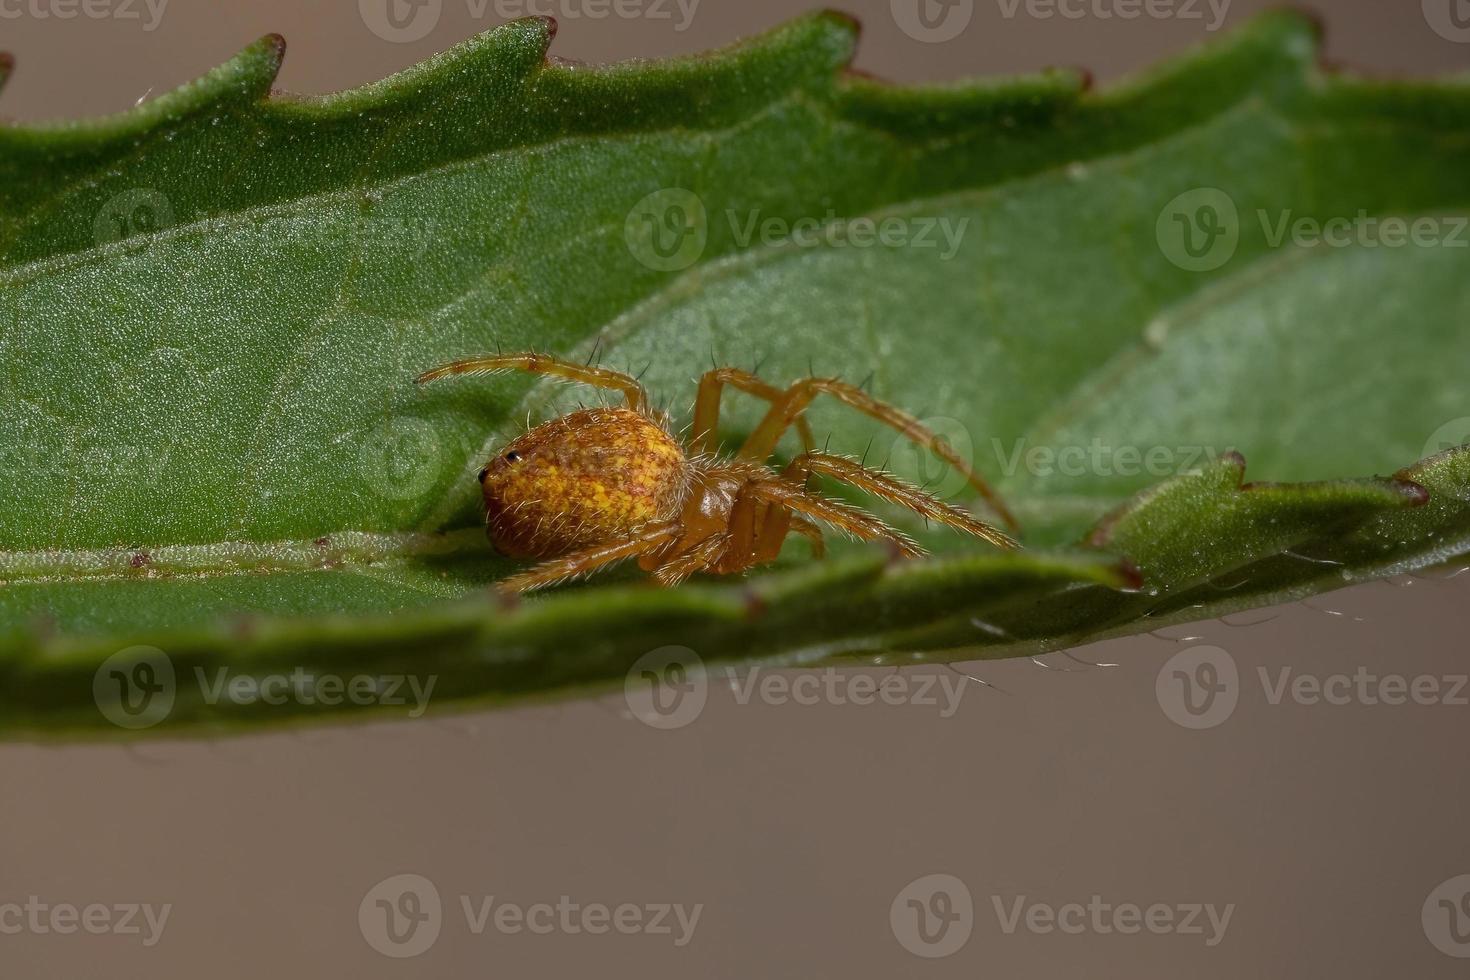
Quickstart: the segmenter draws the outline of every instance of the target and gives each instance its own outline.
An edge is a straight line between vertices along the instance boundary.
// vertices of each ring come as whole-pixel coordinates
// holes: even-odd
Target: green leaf
[[[1014,655],[1270,603],[1456,558],[1470,548],[1470,425],[1462,368],[1469,360],[1470,88],[1462,81],[1381,84],[1322,72],[1306,20],[1279,12],[1139,79],[1095,94],[1073,73],[927,87],[894,87],[846,73],[857,29],[838,14],[808,15],[743,45],[699,58],[593,69],[548,63],[549,21],[516,21],[379,84],[321,99],[270,94],[284,44],[270,37],[194,84],[110,120],[0,131],[0,717],[13,731],[103,727],[92,684],[162,650],[179,683],[166,728],[321,717],[322,705],[211,702],[195,671],[257,678],[283,671],[434,675],[434,705],[538,696],[615,682],[649,649],[684,644],[712,663],[906,662]],[[1022,518],[1026,551],[1003,555],[877,507],[939,553],[907,564],[851,546],[818,563],[796,542],[774,570],[658,591],[627,570],[506,607],[485,588],[519,565],[493,556],[480,529],[474,474],[496,443],[588,394],[510,376],[415,388],[417,371],[495,347],[549,350],[631,369],[686,424],[694,377],[712,361],[752,366],[781,384],[813,371],[867,382],[876,395],[921,412],[996,482]],[[960,484],[861,415],[819,402],[810,417],[833,450],[867,456],[968,505]],[[1295,221],[1355,220],[1342,245],[1306,246]],[[1361,237],[1368,222],[1392,218],[1432,232],[1398,245]],[[751,429],[759,408],[731,396],[723,426],[727,442]],[[686,238],[652,238],[673,203],[684,207]],[[816,240],[765,240],[767,227],[812,230]],[[898,237],[865,241],[864,220]]]

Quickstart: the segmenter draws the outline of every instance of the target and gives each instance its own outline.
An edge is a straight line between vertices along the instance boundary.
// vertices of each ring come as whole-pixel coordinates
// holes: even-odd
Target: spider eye
[[[512,451],[505,454],[504,457],[505,462],[512,464],[519,462],[522,457],[518,452]]]
[[[489,473],[488,467],[478,471],[478,481],[483,484],[487,478]]]

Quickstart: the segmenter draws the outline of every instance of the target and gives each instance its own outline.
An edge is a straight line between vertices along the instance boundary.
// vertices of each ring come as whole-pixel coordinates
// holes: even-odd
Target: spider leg
[[[745,490],[754,500],[769,504],[766,519],[756,546],[756,559],[761,558],[771,548],[779,550],[781,540],[789,528],[790,512],[815,520],[864,541],[886,541],[894,545],[906,558],[925,555],[924,549],[903,533],[864,511],[845,503],[812,494],[783,478],[772,477],[752,481]]]
[[[824,536],[820,526],[806,518],[796,515],[791,515],[791,521],[790,530],[807,538],[811,541],[811,546],[813,557],[820,559],[825,557],[826,549]]]
[[[825,557],[825,543],[821,535],[820,526],[801,516],[784,506],[768,505],[753,544],[753,563],[774,561],[778,558],[785,540],[799,520],[817,532],[818,547],[821,552],[821,557]]]
[[[675,555],[654,569],[653,576],[661,584],[667,586],[677,585],[694,573],[714,567],[720,560],[729,541],[729,535],[725,533],[718,533],[705,538],[683,553]]]
[[[811,542],[812,556],[817,559],[825,559],[826,551],[825,539],[821,526],[813,521],[793,512],[789,508],[768,505],[758,527],[753,544],[754,553],[753,564],[759,564],[776,560],[789,533],[794,532],[808,538]]]
[[[770,384],[751,372],[724,366],[706,372],[699,378],[695,407],[691,442],[695,452],[712,454],[718,449],[717,430],[723,387],[727,385],[775,405],[781,401],[785,393],[782,389]],[[815,445],[810,426],[804,415],[798,413],[794,421],[805,450],[812,450]]]
[[[771,408],[740,450],[740,456],[750,459],[765,459],[769,457],[780,437],[818,394],[826,393],[864,414],[883,423],[936,455],[965,476],[968,482],[1002,518],[1005,524],[1013,530],[1019,528],[1014,516],[988,482],[957,454],[944,439],[907,412],[871,396],[857,386],[835,379],[812,377],[794,383]]]
[[[650,553],[678,538],[682,528],[675,520],[646,525],[627,537],[572,552],[537,565],[528,570],[501,580],[495,587],[502,593],[515,594],[536,589],[589,573],[606,565],[628,558]]]
[[[1018,547],[1018,543],[998,529],[974,517],[963,509],[939,500],[921,489],[882,472],[869,469],[852,459],[824,452],[810,451],[793,459],[783,472],[783,476],[795,483],[804,485],[808,474],[819,473],[847,483],[875,496],[913,511],[924,517],[979,537],[1001,548],[1010,549]]]
[[[530,352],[490,355],[463,359],[439,366],[418,376],[415,380],[419,385],[453,375],[481,375],[512,371],[522,371],[534,374],[551,376],[600,388],[622,392],[629,408],[642,414],[648,413],[648,400],[644,390],[636,378],[626,373],[565,360],[550,355]]]
[[[813,539],[815,557],[825,557],[825,543],[820,527],[812,521],[795,514],[785,506],[774,504],[759,491],[759,482],[772,478],[764,476],[745,484],[737,494],[727,520],[727,544],[718,567],[721,572],[730,573],[741,571],[776,559],[783,543],[795,522],[801,522],[802,533]]]

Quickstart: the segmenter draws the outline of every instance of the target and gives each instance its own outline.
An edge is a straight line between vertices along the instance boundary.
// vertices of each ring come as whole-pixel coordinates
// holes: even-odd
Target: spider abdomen
[[[514,557],[547,557],[615,538],[650,522],[671,519],[678,513],[690,483],[690,465],[677,441],[655,421],[630,409],[583,409],[539,425],[509,444],[481,473],[489,536],[499,551]]]

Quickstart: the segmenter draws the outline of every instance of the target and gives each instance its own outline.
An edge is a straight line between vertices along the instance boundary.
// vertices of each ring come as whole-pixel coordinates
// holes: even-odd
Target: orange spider
[[[533,352],[466,358],[428,371],[415,380],[420,384],[452,375],[525,371],[621,392],[627,407],[582,409],[541,424],[509,443],[480,473],[489,537],[497,550],[509,556],[545,559],[542,563],[500,582],[497,588],[512,594],[543,587],[633,556],[660,583],[672,586],[696,572],[737,573],[776,558],[787,535],[793,531],[810,539],[818,557],[824,553],[822,524],[865,541],[888,541],[907,557],[925,554],[912,539],[857,507],[810,493],[805,486],[811,474],[823,474],[1003,548],[1019,547],[1008,534],[886,473],[869,469],[848,458],[815,450],[804,411],[817,394],[826,393],[896,430],[958,469],[1013,529],[1016,522],[994,491],[942,439],[910,415],[836,379],[810,377],[781,390],[747,371],[717,367],[699,379],[690,446],[682,446],[670,433],[667,417],[651,408],[642,385],[630,375]],[[725,384],[771,403],[770,408],[734,458],[717,455],[716,424]],[[765,464],[783,433],[794,424],[806,450],[779,472]]]

